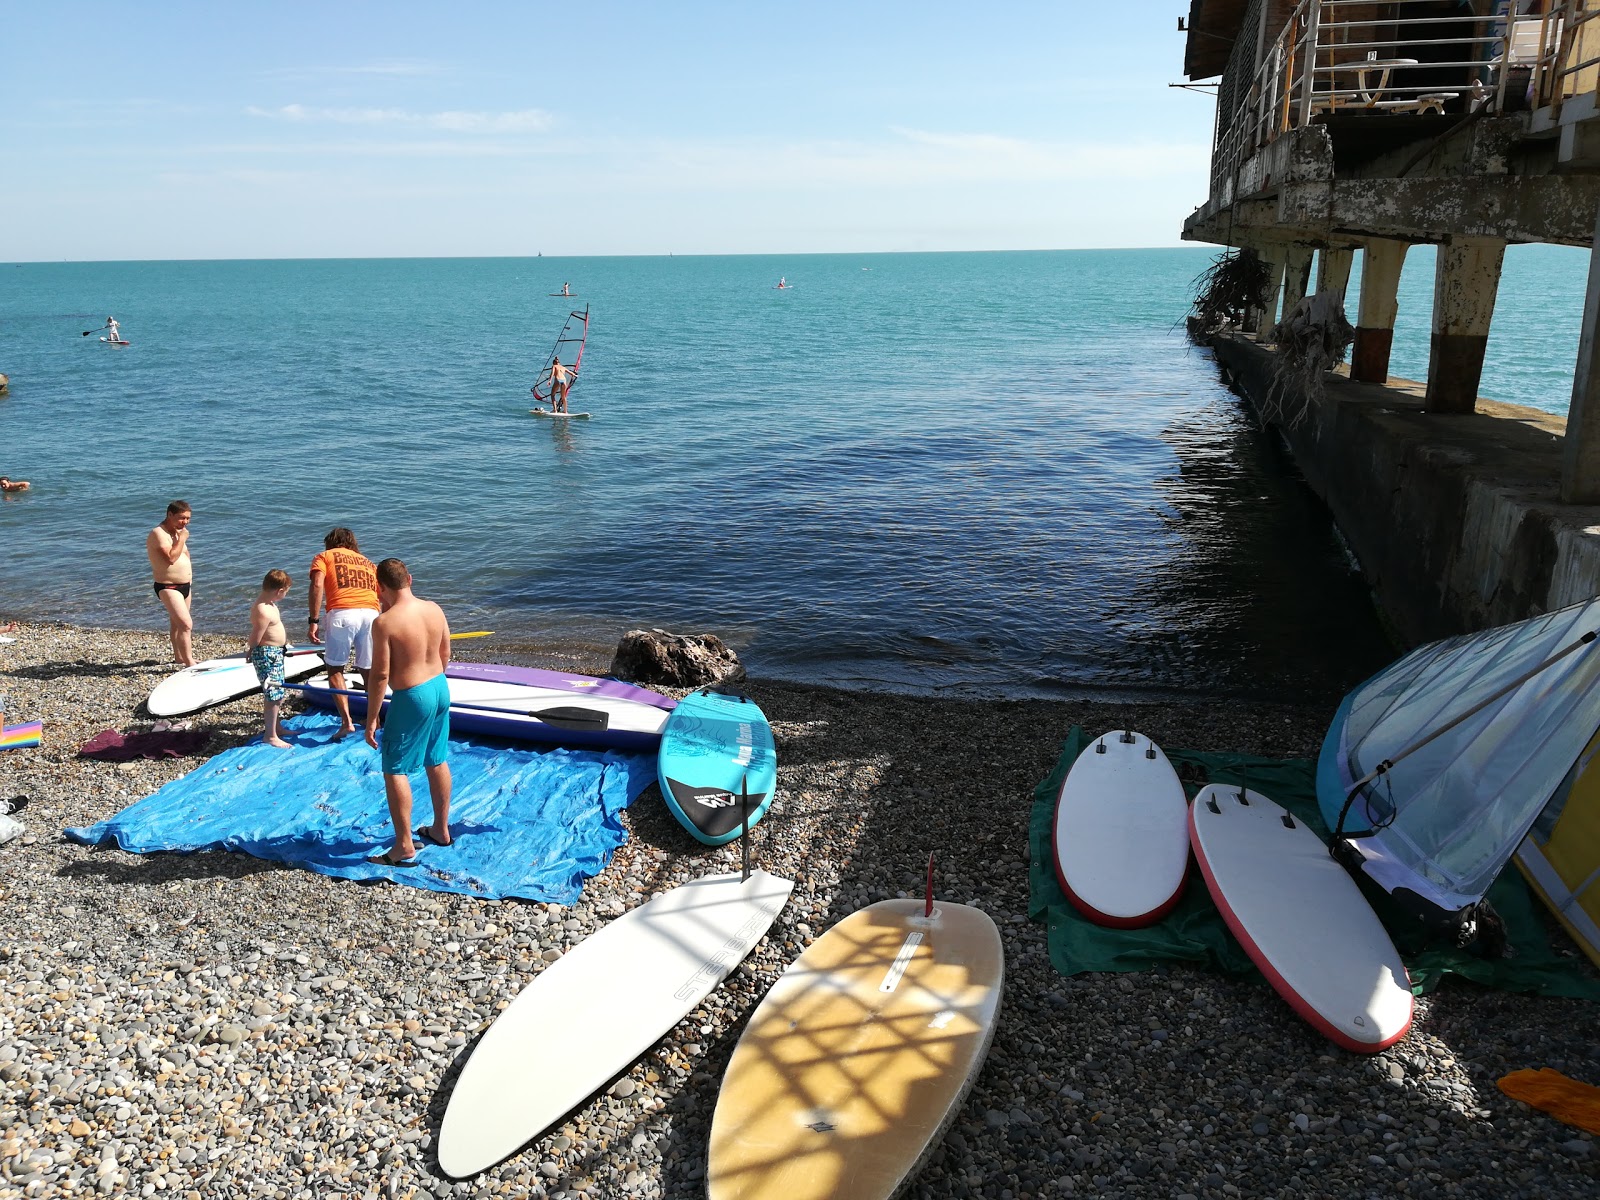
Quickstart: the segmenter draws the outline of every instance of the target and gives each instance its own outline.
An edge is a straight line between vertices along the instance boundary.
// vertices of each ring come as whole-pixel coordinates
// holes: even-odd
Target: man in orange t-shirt
[[[380,612],[375,564],[360,553],[355,535],[349,528],[335,527],[325,536],[325,550],[311,561],[309,593],[309,636],[313,642],[324,644],[330,684],[334,689],[345,689],[344,670],[354,653],[355,668],[362,673],[362,687],[372,664],[372,624]],[[346,696],[335,695],[334,700],[342,722],[336,739],[355,731]],[[319,634],[324,597],[328,614],[326,636]]]

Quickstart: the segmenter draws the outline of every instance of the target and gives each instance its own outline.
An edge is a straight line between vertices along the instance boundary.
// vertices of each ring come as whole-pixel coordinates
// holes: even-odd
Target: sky
[[[0,261],[337,257],[859,252],[1176,246],[1183,217],[1205,198],[1214,99],[1166,85],[1182,78],[1184,0],[1132,0],[1104,7],[1075,0],[1012,0],[993,10],[942,0],[719,4],[682,0],[623,3],[354,2],[79,6],[0,0],[6,63],[0,82]]]

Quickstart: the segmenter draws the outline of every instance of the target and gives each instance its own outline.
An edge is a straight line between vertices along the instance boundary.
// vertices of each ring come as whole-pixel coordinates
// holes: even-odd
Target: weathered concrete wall
[[[1538,410],[1480,399],[1477,414],[1424,414],[1422,385],[1397,381],[1385,387],[1330,376],[1325,396],[1296,427],[1281,429],[1301,470],[1331,511],[1392,625],[1408,645],[1517,620],[1600,594],[1600,506],[1566,506],[1559,501],[1563,421]],[[1249,338],[1223,335],[1212,347],[1247,400],[1265,395],[1271,380],[1272,355]]]

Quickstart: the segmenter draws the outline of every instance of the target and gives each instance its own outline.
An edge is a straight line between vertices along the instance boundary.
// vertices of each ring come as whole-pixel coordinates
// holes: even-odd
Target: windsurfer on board
[[[574,373],[560,361],[559,357],[554,357],[550,368],[551,384],[551,403],[553,412],[567,413],[567,399]]]

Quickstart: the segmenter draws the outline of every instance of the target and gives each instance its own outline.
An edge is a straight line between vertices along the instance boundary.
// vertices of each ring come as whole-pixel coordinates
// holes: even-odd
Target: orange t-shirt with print
[[[326,606],[329,611],[344,609],[380,609],[375,566],[368,558],[358,552],[343,548],[334,548],[317,555],[311,565],[311,574],[322,573]]]

